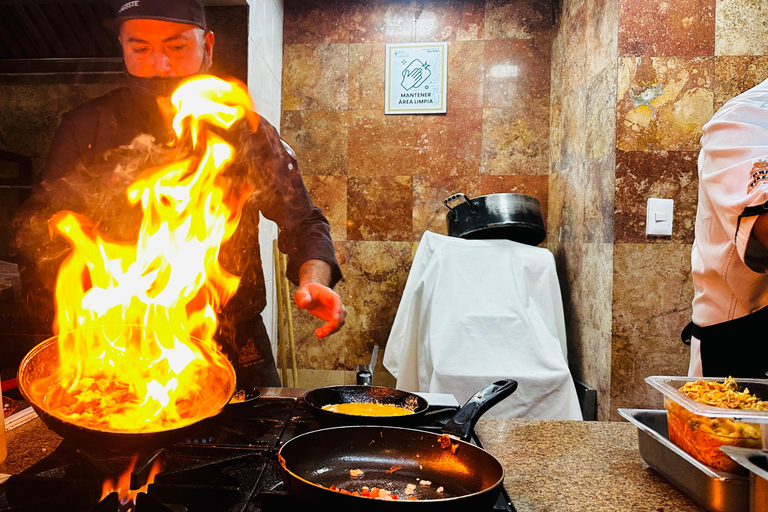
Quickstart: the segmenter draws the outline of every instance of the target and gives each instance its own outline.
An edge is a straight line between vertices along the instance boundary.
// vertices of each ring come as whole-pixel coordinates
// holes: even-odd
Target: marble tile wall
[[[616,121],[616,189],[611,371],[611,418],[617,418],[616,407],[660,407],[662,398],[643,381],[646,376],[657,374],[686,374],[690,350],[679,341],[679,333],[690,318],[693,287],[690,277],[690,257],[697,198],[697,159],[702,126],[726,100],[762,81],[768,74],[765,57],[768,46],[768,13],[756,3],[749,0],[703,0],[647,1],[620,0]],[[645,200],[649,197],[673,198],[676,202],[672,237],[650,238],[645,236]]]
[[[564,0],[558,6],[552,49],[549,202],[548,248],[555,254],[564,303],[570,368],[575,377],[598,391],[598,419],[607,419],[610,414],[611,352],[614,240],[616,105],[618,6],[614,0]]]
[[[520,192],[539,198],[546,221],[549,201],[550,82],[553,12],[550,0],[376,0],[285,0],[281,134],[298,155],[300,169],[314,202],[327,214],[345,279],[337,288],[350,314],[344,330],[319,342],[312,333],[319,321],[294,308],[294,323],[300,386],[353,382],[355,366],[368,361],[374,344],[384,348],[410,268],[413,252],[425,230],[446,234],[444,198],[461,191],[471,197],[496,192]],[[448,112],[444,115],[384,115],[385,43],[412,41],[448,41]],[[395,383],[379,363],[375,377],[379,383]],[[511,64],[519,70],[513,77],[493,70]]]

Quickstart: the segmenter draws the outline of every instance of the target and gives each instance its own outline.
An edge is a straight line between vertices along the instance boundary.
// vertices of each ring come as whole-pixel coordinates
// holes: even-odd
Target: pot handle
[[[449,206],[450,202],[457,199],[462,198],[469,204],[470,211],[473,216],[477,211],[477,207],[471,200],[468,196],[463,193],[457,193],[452,195],[444,200],[444,204],[450,211],[455,213],[454,209]]]
[[[374,345],[371,358],[371,361],[369,365],[357,365],[356,370],[356,385],[365,385],[372,386],[373,374],[377,359],[379,349],[378,345]]]
[[[443,432],[454,435],[465,441],[468,441],[479,418],[489,409],[514,392],[518,386],[518,382],[510,379],[506,379],[497,381],[486,387],[474,394],[460,410],[449,420],[443,428]]]

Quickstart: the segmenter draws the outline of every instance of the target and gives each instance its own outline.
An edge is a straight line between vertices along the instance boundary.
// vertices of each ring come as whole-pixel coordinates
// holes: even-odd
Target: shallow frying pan
[[[420,507],[443,511],[489,510],[496,503],[502,487],[505,472],[499,461],[489,453],[467,442],[477,420],[486,410],[514,392],[518,383],[511,379],[496,382],[475,394],[467,403],[445,426],[442,434],[400,427],[367,425],[334,427],[305,433],[290,440],[280,449],[279,458],[283,479],[289,492],[300,502],[330,505],[335,510],[390,510],[394,507]],[[330,489],[332,485],[352,492],[361,490],[362,486],[383,488],[396,493],[400,499],[388,501],[341,493]],[[408,484],[414,484],[417,501],[406,501],[404,491]],[[363,476],[356,480],[349,475],[351,469],[362,470]],[[429,481],[430,485],[421,485],[421,481]],[[443,487],[443,492],[437,492],[438,487]]]
[[[394,425],[403,426],[415,424],[425,413],[429,407],[428,401],[419,395],[396,389],[371,385],[378,352],[378,346],[374,346],[370,365],[359,365],[357,369],[357,385],[350,385],[330,386],[309,391],[302,397],[318,421],[326,425]],[[372,403],[397,406],[412,411],[411,415],[395,416],[370,416],[343,414],[324,409],[326,406],[347,403]]]
[[[422,397],[416,394],[392,388],[364,385],[347,385],[345,386],[331,386],[312,390],[306,393],[303,398],[317,419],[322,423],[329,425],[411,425],[418,421],[425,413],[429,407],[428,401]],[[412,411],[412,414],[399,416],[368,416],[344,414],[323,409],[324,406],[343,403],[374,403],[398,406]]]
[[[30,393],[33,384],[36,380],[50,376],[58,366],[59,356],[57,340],[55,336],[36,345],[24,358],[20,364],[18,372],[19,389],[24,398],[33,408],[43,422],[48,428],[79,447],[120,452],[135,452],[163,447],[174,443],[194,434],[197,430],[213,422],[234,393],[236,380],[234,368],[229,364],[226,378],[220,381],[207,383],[210,395],[218,397],[222,408],[215,408],[210,411],[210,415],[195,422],[178,427],[158,431],[140,432],[112,431],[85,427],[65,420],[50,413],[43,402],[34,393]]]

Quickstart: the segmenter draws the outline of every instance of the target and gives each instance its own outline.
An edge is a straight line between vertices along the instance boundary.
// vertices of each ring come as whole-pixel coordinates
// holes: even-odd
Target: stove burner
[[[70,512],[265,512],[300,509],[284,488],[276,453],[281,445],[296,436],[322,427],[300,399],[281,397],[261,397],[253,405],[224,411],[218,424],[207,426],[185,441],[162,449],[139,454],[131,476],[131,489],[138,489],[146,482],[155,459],[162,457],[163,467],[145,493],[139,493],[134,504],[120,505],[117,493],[113,493],[101,500],[102,484],[108,478],[114,479],[130,465],[133,454],[87,451],[76,447],[65,441],[50,455],[21,473],[10,477],[0,488],[0,512],[36,512],[52,510]],[[438,410],[427,416],[430,425],[417,427],[438,432],[450,414]],[[515,512],[506,494],[502,492],[494,511]]]

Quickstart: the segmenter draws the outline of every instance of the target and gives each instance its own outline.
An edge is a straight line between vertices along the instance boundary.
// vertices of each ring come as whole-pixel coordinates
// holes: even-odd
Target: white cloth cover
[[[574,385],[567,363],[566,340],[562,302],[553,255],[548,250],[507,240],[468,240],[440,235],[427,231],[420,241],[384,353],[383,364],[397,379],[397,388],[413,392],[452,393],[463,406],[472,394],[499,379],[511,378],[518,381],[518,390],[485,413],[485,417],[508,417],[546,419],[583,419]]]

